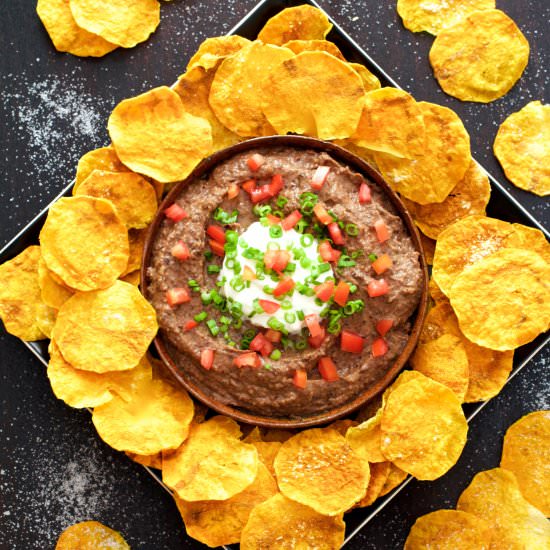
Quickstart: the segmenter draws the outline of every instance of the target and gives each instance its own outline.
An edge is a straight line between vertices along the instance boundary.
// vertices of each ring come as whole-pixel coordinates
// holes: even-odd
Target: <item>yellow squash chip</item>
[[[529,53],[529,43],[511,18],[502,11],[495,9],[474,12],[438,34],[430,50],[429,57],[435,76],[443,90],[448,94],[463,101],[490,102],[506,94],[519,79],[528,63]]]
[[[475,515],[466,512],[454,510],[438,510],[418,518],[411,529],[404,546],[404,550],[427,550],[431,549],[444,550],[487,550],[491,547],[492,532],[487,522]]]
[[[197,540],[211,547],[216,547],[240,542],[241,533],[247,522],[252,509],[278,493],[277,483],[263,464],[259,463],[256,477],[251,485],[241,492],[226,500],[211,500],[192,502],[187,502],[175,496],[176,503],[184,522],[187,534]]]
[[[355,427],[350,427],[345,436],[348,443],[358,456],[370,463],[380,463],[386,460],[381,451],[381,434],[380,425],[384,404],[378,410],[375,415]]]
[[[282,45],[297,54],[307,51],[324,51],[345,62],[345,57],[334,43],[326,40],[292,40]]]
[[[163,457],[163,481],[174,490],[180,499],[190,502],[209,500],[226,500],[243,491],[252,484],[256,476],[259,462],[257,449],[251,444],[245,443],[237,439],[242,435],[238,426],[231,418],[216,416],[203,423],[192,425],[189,436],[182,446],[175,452]]]
[[[133,461],[144,466],[151,468],[158,469],[162,469],[162,452],[157,453],[150,455],[142,455],[128,452],[124,453]]]
[[[79,159],[75,179],[75,184],[73,188],[73,196],[79,185],[95,170],[103,170],[111,172],[128,172],[129,170],[120,160],[112,146],[107,146],[90,151],[86,153]]]
[[[511,350],[529,342],[541,333],[545,332],[550,325],[550,265],[540,256],[534,252],[520,249],[506,248],[483,259],[457,277],[449,294],[450,302],[457,316],[460,328],[467,338],[478,345],[500,351]]]
[[[507,431],[504,440],[502,455],[500,466],[514,473],[517,479],[521,492],[525,499],[542,512],[546,517],[550,517],[550,459],[550,410],[541,410],[526,415],[512,425]]]
[[[369,479],[368,464],[355,453],[342,435],[331,429],[310,429],[297,434],[284,443],[275,459],[274,466],[279,487],[282,493],[289,498],[311,507],[319,513],[329,515],[337,515],[347,510],[364,497]]]
[[[209,154],[212,148],[212,139],[209,121],[187,113],[178,94],[169,88],[163,86],[151,90],[133,98],[124,100],[117,105],[109,117],[108,130],[117,154],[123,163],[134,171],[151,177],[163,183],[174,182],[185,178],[202,158]]]
[[[112,203],[105,199],[81,196],[60,199],[50,207],[47,218],[40,233],[41,252],[47,268],[61,279],[63,283],[74,289],[88,291],[107,287],[111,285],[125,269],[128,261],[129,249],[127,229],[119,217]]]
[[[73,295],[74,291],[64,285],[59,283],[55,280],[53,274],[48,269],[42,257],[40,257],[38,264],[38,283],[40,287],[41,297],[44,303],[52,308],[59,309],[63,303]]]
[[[16,257],[0,265],[0,317],[4,324],[6,331],[24,340],[31,341],[43,339],[45,336],[38,326],[36,319],[38,311],[42,303],[41,293],[38,278],[38,265],[41,251],[39,246],[29,246]]]
[[[140,270],[135,270],[123,275],[119,278],[121,281],[126,282],[135,286],[139,286],[141,281],[141,277]]]
[[[38,327],[45,336],[47,338],[51,338],[52,333],[54,328],[57,316],[57,310],[49,306],[44,303],[38,304],[35,321]]]
[[[126,48],[130,48],[141,42],[145,41],[156,29],[160,21],[160,3],[156,0],[133,0],[129,2],[125,0],[70,0],[70,9],[78,26],[101,37],[110,42]]]
[[[199,66],[207,70],[211,69],[218,65],[218,61],[240,50],[240,49],[251,42],[247,39],[237,35],[224,35],[226,36],[211,37],[202,42],[195,54],[190,59],[187,66],[188,71],[194,67]]]
[[[282,444],[282,442],[274,441],[269,442],[265,441],[253,441],[252,443],[256,448],[258,452],[258,457],[261,462],[267,467],[271,475],[275,477],[274,462],[276,455],[277,455]]]
[[[147,234],[147,229],[133,229],[128,232],[129,244],[129,257],[127,266],[123,274],[123,276],[134,273],[140,269],[144,245]]]
[[[241,534],[240,550],[288,550],[292,549],[301,550],[313,549],[318,550],[334,550],[340,548],[344,542],[345,530],[345,524],[341,514],[333,516],[321,515],[309,507],[289,499],[281,494],[277,494],[263,503],[256,506],[251,512],[247,523]]]
[[[383,411],[381,422],[382,440],[382,452],[385,457],[406,472],[421,480],[433,480],[445,474],[457,461],[465,444],[468,427],[460,402],[451,389],[417,372],[415,377],[402,383],[397,382],[392,388]]]
[[[443,293],[435,281],[432,276],[430,279],[428,287],[430,296],[436,305],[440,303],[444,302],[448,303],[448,299]]]
[[[258,35],[258,39],[265,43],[279,45],[284,44],[292,40],[320,40],[324,39],[331,29],[332,25],[323,11],[312,6],[307,5],[295,6],[297,7],[286,8],[273,17],[268,20]]]
[[[366,496],[358,503],[357,507],[367,507],[374,503],[380,495],[383,488],[387,480],[391,470],[391,463],[386,461],[387,462],[371,463],[369,464],[370,472],[370,476]]]
[[[53,335],[64,358],[75,368],[99,373],[127,370],[136,366],[144,355],[158,328],[154,309],[144,298],[136,287],[126,282],[117,281],[108,289],[76,294],[63,304],[59,311]]]
[[[379,152],[375,154],[376,162],[382,174],[391,186],[403,196],[420,204],[426,204],[444,201],[452,190],[464,177],[471,161],[469,136],[460,119],[452,109],[426,102],[419,102],[418,105],[422,111],[425,129],[425,150],[423,156],[413,159],[405,159]]]
[[[494,151],[508,179],[515,185],[520,188],[544,197],[550,193],[550,105],[544,105],[539,101],[534,101],[529,103],[519,111],[510,115],[500,126],[494,144]]]
[[[378,89],[382,86],[378,78],[372,73],[363,65],[358,63],[351,63],[351,62],[347,64],[356,71],[359,75],[363,83],[366,92]]]
[[[357,72],[346,63],[325,52],[304,52],[279,64],[270,71],[263,83],[261,94],[263,110],[269,122],[280,135],[291,132],[313,136],[322,139],[344,139],[350,137],[357,127],[363,107],[365,91],[362,81]]]
[[[387,87],[367,92],[364,97],[364,105],[358,126],[351,138],[353,142],[362,147],[403,158],[413,158],[423,155],[425,150],[425,132],[424,119],[422,110],[412,96],[406,92],[395,88]]]
[[[118,47],[116,44],[109,42],[96,34],[91,33],[78,26],[73,17],[68,0],[38,0],[36,10],[57,51],[67,52],[77,56],[85,56],[101,57],[112,51]]]
[[[64,530],[59,538],[54,550],[130,550],[130,546],[126,542],[120,533],[96,521],[85,521],[73,525]]]
[[[408,474],[392,463],[390,463],[390,470],[388,474],[387,478],[381,490],[380,489],[379,497],[382,497],[389,493],[397,487],[406,479]]]
[[[513,473],[501,468],[497,468],[478,473],[461,495],[457,504],[457,509],[474,515],[484,520],[489,524],[495,544],[493,548],[512,549],[546,550],[550,544],[550,524],[543,513],[527,502],[522,496],[516,479]]]

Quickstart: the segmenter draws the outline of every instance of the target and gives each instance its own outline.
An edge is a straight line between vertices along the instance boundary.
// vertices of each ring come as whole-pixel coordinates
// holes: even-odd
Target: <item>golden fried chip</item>
[[[335,515],[347,510],[364,497],[369,479],[368,464],[354,452],[344,437],[334,430],[329,429],[310,429],[297,434],[284,443],[276,456],[274,464],[277,480],[281,491],[285,496],[310,507],[322,514]]]
[[[440,32],[433,43],[429,55],[435,78],[446,93],[463,101],[490,102],[506,94],[519,79],[528,63],[529,51],[529,43],[511,18],[502,11],[495,9],[474,12],[454,25]]]
[[[250,425],[243,424],[245,425],[241,425],[241,429],[243,433],[243,435],[246,434],[241,440],[246,443],[250,443],[262,441],[261,433],[258,426],[253,427]]]
[[[116,44],[109,42],[96,34],[90,33],[77,25],[71,12],[70,6],[68,0],[38,0],[36,9],[37,13],[50,37],[57,51],[67,52],[77,56],[88,56],[101,57],[112,51],[118,47]]]
[[[383,488],[387,480],[391,470],[391,463],[386,461],[387,462],[371,463],[369,465],[370,473],[370,477],[366,495],[357,505],[359,507],[367,507],[374,503],[380,495]]]
[[[392,463],[390,463],[390,470],[388,474],[387,478],[381,490],[380,489],[379,497],[383,497],[397,487],[406,479],[408,474]]]
[[[187,502],[175,496],[176,503],[184,522],[188,535],[211,547],[215,547],[239,542],[242,530],[246,524],[253,508],[278,493],[277,485],[273,477],[263,464],[259,463],[256,477],[251,485],[241,492],[226,500],[211,500],[192,502]]]
[[[95,170],[103,170],[111,172],[128,172],[129,170],[120,160],[112,146],[100,148],[87,152],[79,159],[75,178],[75,182],[72,193],[74,195],[79,185]]]
[[[461,495],[457,503],[457,509],[474,515],[486,521],[490,526],[493,536],[493,540],[498,542],[495,548],[517,548],[533,550],[537,549],[544,550],[548,548],[550,543],[550,525],[543,513],[527,502],[522,496],[516,479],[513,473],[501,468],[496,468],[491,470],[478,473]]]
[[[433,278],[430,278],[428,287],[430,296],[436,305],[442,302],[448,303],[448,299],[443,293]]]
[[[326,40],[291,40],[283,45],[283,47],[287,48],[297,54],[307,51],[324,51],[343,61],[346,61],[342,53],[334,43]]]
[[[501,351],[511,350],[529,342],[541,333],[545,332],[550,325],[550,265],[544,259],[534,252],[520,249],[505,248],[481,260],[458,276],[451,288],[449,299],[458,319],[460,328],[467,338],[478,345]]]
[[[37,307],[35,320],[38,327],[43,334],[47,338],[51,338],[52,333],[54,328],[57,316],[57,310],[43,303],[37,305]]]
[[[366,92],[378,89],[382,86],[378,78],[372,73],[363,65],[358,63],[351,63],[351,62],[347,64],[356,71],[359,75],[363,83]]]
[[[282,443],[277,441],[273,441],[269,442],[265,441],[253,441],[252,443],[256,448],[258,452],[258,457],[261,462],[267,467],[271,475],[274,477],[276,476],[274,468],[274,462],[275,458],[278,453]]]
[[[41,252],[39,246],[29,246],[16,257],[0,265],[0,317],[4,324],[6,331],[24,340],[30,341],[39,340],[45,337],[38,325],[36,319],[38,310],[42,303],[40,287],[38,281],[38,265]]]
[[[492,532],[488,524],[483,520],[475,515],[466,512],[454,510],[438,510],[418,518],[411,529],[404,546],[404,550],[427,550],[431,549],[444,550],[488,550],[491,544]]]
[[[226,500],[243,491],[253,482],[256,476],[259,462],[256,447],[239,440],[241,433],[237,423],[227,417],[216,416],[200,424],[192,424],[188,439],[177,451],[163,457],[163,481],[176,492],[179,498],[189,502],[208,500]]]
[[[118,216],[127,227],[138,229],[148,226],[157,211],[157,196],[153,187],[140,175],[130,172],[112,172],[100,170],[93,170],[91,174],[81,183],[74,194],[106,199],[111,201],[115,207]]]
[[[280,493],[253,508],[246,525],[241,534],[240,550],[288,550],[292,549],[301,550],[311,549],[320,550],[334,550],[340,548],[344,542],[345,530],[345,525],[342,514],[331,516],[322,515],[308,507],[287,498]]]
[[[377,170],[378,170],[374,157],[374,152],[368,149],[359,146],[355,144],[349,139],[343,140],[334,140],[333,143],[349,151],[360,158],[367,162],[370,166]]]
[[[55,550],[130,550],[130,548],[120,533],[96,521],[85,521],[73,525],[65,529],[58,540],[56,545]]]
[[[527,414],[513,424],[507,431],[504,440],[501,462],[500,466],[514,473],[517,479],[521,492],[525,499],[542,512],[545,516],[550,517],[550,460],[550,410],[542,410]]]
[[[63,304],[59,311],[53,335],[64,358],[75,368],[99,373],[127,370],[135,367],[144,355],[158,328],[154,309],[133,285],[121,281],[117,281],[108,289],[76,294]]]
[[[142,455],[128,452],[124,453],[133,461],[144,466],[151,468],[158,469],[162,469],[162,451],[151,455]]]
[[[195,54],[190,59],[187,66],[187,71],[190,71],[193,67],[198,66],[208,70],[217,66],[220,60],[238,51],[246,45],[250,44],[249,40],[243,37],[236,35],[224,35],[226,36],[211,37],[202,42]]]
[[[378,410],[375,415],[355,427],[349,428],[345,436],[348,443],[358,456],[370,463],[378,463],[387,461],[381,451],[381,434],[380,425],[384,403]]]
[[[108,130],[117,154],[123,163],[134,171],[151,177],[163,183],[174,182],[185,178],[200,160],[212,151],[212,139],[209,121],[187,113],[178,94],[169,88],[163,86],[151,90],[133,98],[121,101],[114,109],[109,118]]]
[[[269,122],[280,135],[291,132],[313,136],[322,139],[344,139],[350,137],[358,125],[362,110],[365,92],[361,79],[357,72],[346,63],[324,52],[304,52],[283,62],[271,70],[263,82],[263,88],[261,92],[262,109]]]
[[[266,429],[262,434],[262,440],[268,442],[279,442],[283,443],[295,435],[295,433],[288,430],[278,429]]]
[[[73,295],[74,291],[59,283],[53,278],[52,274],[48,269],[42,257],[40,257],[38,263],[38,283],[40,287],[41,297],[44,303],[52,308],[59,309],[63,303]]]
[[[485,210],[489,201],[491,189],[487,175],[473,159],[464,177],[452,190],[443,202],[421,205],[407,199],[403,198],[404,203],[413,217],[416,224],[423,233],[430,238],[437,239],[441,232],[456,221],[470,215],[485,215]]]
[[[147,233],[147,229],[133,229],[128,232],[129,244],[129,257],[127,266],[123,274],[125,276],[138,271],[138,277],[142,258],[143,250]]]
[[[436,243],[435,240],[431,239],[423,234],[422,232],[419,232],[420,240],[425,253],[426,261],[429,265],[432,265],[434,256]]]
[[[258,35],[258,40],[268,44],[282,45],[292,40],[321,40],[325,38],[333,26],[324,12],[317,8],[307,5],[295,6],[297,7],[286,8],[273,17],[268,20]]]
[[[465,444],[468,427],[460,402],[453,391],[441,384],[417,372],[415,377],[405,382],[394,384],[389,394],[382,414],[381,425],[383,455],[401,469],[421,480],[433,480],[445,474],[457,461]]]
[[[135,270],[123,275],[119,278],[121,281],[126,282],[135,286],[139,286],[141,281],[141,275],[140,270]]]
[[[357,426],[359,424],[357,421],[347,418],[343,418],[345,419],[340,419],[333,422],[329,425],[327,427],[334,430],[338,431],[342,436],[346,437],[346,434],[349,428]]]
[[[390,87],[387,87],[367,92],[364,97],[364,105],[357,129],[350,139],[359,146],[403,158],[413,158],[423,155],[425,150],[425,129],[423,112],[412,96],[405,91]]]
[[[129,2],[125,0],[70,0],[70,8],[73,16],[78,26],[101,37],[110,42],[126,48],[130,48],[141,42],[145,41],[156,29],[160,21],[160,3],[156,0],[133,0]]]
[[[40,240],[42,256],[48,269],[59,277],[65,284],[74,289],[88,291],[110,286],[126,268],[129,251],[127,228],[118,216],[112,203],[104,199],[81,196],[60,199],[50,207],[48,215],[40,233]]]
[[[550,105],[544,105],[539,101],[534,101],[529,103],[519,111],[510,115],[500,126],[494,144],[494,151],[507,177],[515,186],[543,197],[550,193]]]
[[[423,156],[413,159],[405,159],[379,152],[375,154],[376,163],[389,184],[402,195],[420,204],[426,204],[444,201],[451,191],[464,177],[471,161],[469,136],[460,119],[453,110],[427,102],[419,102],[418,105],[422,111],[425,128],[425,151]]]
[[[293,52],[285,48],[266,44],[257,41],[247,45],[232,55],[224,59],[216,72],[210,87],[209,103],[214,113],[221,123],[237,135],[245,137],[269,135],[274,133],[261,108],[262,97],[265,93],[262,84],[280,63],[293,57]]]

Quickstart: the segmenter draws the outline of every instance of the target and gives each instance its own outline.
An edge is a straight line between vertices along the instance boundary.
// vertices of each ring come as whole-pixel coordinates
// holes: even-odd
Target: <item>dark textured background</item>
[[[35,13],[35,0],[3,1],[0,34],[3,46],[0,61],[0,122],[2,181],[0,185],[0,247],[9,241],[72,179],[77,160],[84,152],[107,143],[106,120],[111,109],[120,100],[161,84],[171,84],[182,71],[188,58],[205,37],[227,33],[256,3],[252,1],[175,0],[162,5],[160,27],[148,42],[130,50],[118,50],[97,61],[56,53]],[[103,444],[95,435],[88,412],[72,410],[53,397],[42,366],[20,342],[2,331],[0,335],[0,549],[50,549],[60,533],[68,524],[94,518],[122,531],[133,549],[171,549],[203,547],[185,536],[177,511],[166,492],[140,467]],[[395,10],[395,1],[320,1],[331,16],[401,85],[419,100],[429,100],[451,107],[459,113],[471,135],[473,155],[547,228],[550,224],[546,200],[513,188],[505,179],[490,149],[499,124],[510,114],[536,98],[548,104],[550,55],[549,29],[550,5],[547,0],[497,0],[498,6],[512,16],[531,43],[531,59],[522,79],[507,96],[490,104],[462,103],[443,94],[432,76],[426,57],[433,38],[425,34],[415,35],[403,28]],[[469,443],[458,465],[438,482],[413,482],[350,543],[349,547],[382,550],[400,548],[415,517],[437,508],[452,506],[475,472],[498,465],[504,429],[527,412],[550,407],[550,385],[548,379],[548,349],[528,364],[472,422]]]

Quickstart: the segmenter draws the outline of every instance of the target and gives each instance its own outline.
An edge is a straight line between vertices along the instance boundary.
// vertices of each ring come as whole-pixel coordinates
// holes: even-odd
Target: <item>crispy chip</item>
[[[429,265],[432,265],[434,256],[436,243],[435,240],[431,239],[423,234],[422,232],[419,232],[420,240],[425,253],[426,261]]]
[[[250,425],[242,424],[244,425],[240,425],[241,430],[245,436],[241,439],[246,443],[250,443],[262,441],[261,433],[258,426],[253,427]]]
[[[123,274],[125,276],[131,273],[134,273],[140,269],[144,245],[147,234],[147,229],[133,229],[128,232],[129,244],[129,257],[127,267]]]
[[[267,467],[271,475],[274,477],[276,476],[274,466],[274,462],[275,458],[278,453],[282,443],[277,441],[273,441],[269,442],[265,441],[253,441],[252,443],[256,448],[258,452],[258,457],[263,464]]]
[[[373,150],[391,154],[397,157],[414,158],[422,155],[425,150],[425,128],[422,110],[412,96],[406,92],[395,88],[387,87],[366,92],[364,105],[358,126],[350,139],[358,145]]]
[[[128,261],[129,247],[127,229],[118,216],[111,202],[103,199],[81,196],[60,199],[50,207],[47,218],[40,233],[40,240],[42,256],[48,269],[59,277],[65,284],[74,289],[88,291],[110,286],[125,269]]]
[[[246,525],[241,534],[240,550],[304,550],[308,549],[323,550],[334,550],[340,548],[344,542],[345,526],[342,515],[330,516],[322,515],[308,507],[287,498],[281,494],[277,494],[253,509]]]
[[[405,543],[404,550],[427,550],[431,549],[444,550],[486,550],[491,546],[492,533],[488,523],[475,515],[466,512],[454,510],[438,510],[418,518],[412,528]]]
[[[387,461],[381,451],[381,435],[380,424],[384,405],[384,401],[375,415],[355,427],[349,428],[345,436],[348,443],[358,456],[370,463],[378,463]]]
[[[436,305],[442,302],[448,303],[448,299],[443,293],[433,278],[430,278],[428,287],[430,296],[436,304]]]
[[[494,144],[494,151],[508,179],[515,185],[520,188],[542,196],[550,195],[550,164],[548,160],[550,156],[550,105],[544,105],[539,101],[532,101],[519,111],[510,115],[500,126]]]
[[[263,464],[259,462],[256,478],[245,490],[226,500],[211,500],[192,502],[187,502],[180,499],[175,495],[176,504],[182,516],[188,535],[211,547],[215,547],[239,542],[242,530],[246,524],[253,508],[278,493],[277,485],[273,477]]]
[[[274,133],[261,108],[261,101],[264,94],[262,84],[267,77],[280,63],[293,57],[293,52],[285,48],[266,44],[256,41],[244,47],[234,54],[224,59],[216,72],[210,87],[209,103],[217,118],[230,130],[236,134],[244,137],[269,135]]]
[[[110,42],[126,48],[130,48],[141,42],[145,41],[156,29],[160,21],[160,3],[156,0],[133,0],[129,2],[125,0],[70,0],[70,8],[73,16],[78,26],[101,37]]]
[[[478,345],[500,351],[511,350],[529,342],[541,333],[545,332],[550,325],[550,265],[540,256],[534,252],[520,249],[506,248],[483,259],[457,277],[449,294],[450,301],[458,319],[460,328],[467,338]]]
[[[237,423],[227,417],[215,416],[205,422],[192,426],[188,438],[180,448],[175,452],[163,457],[163,481],[176,492],[179,498],[189,502],[208,500],[226,500],[246,489],[255,479],[259,462],[256,448],[251,444],[244,443],[238,439],[241,433]]]
[[[324,52],[304,52],[281,63],[270,71],[263,83],[263,88],[261,92],[262,108],[269,122],[280,135],[291,132],[313,136],[322,139],[344,139],[350,137],[357,127],[361,115],[365,93],[361,78],[356,71],[346,63]]]
[[[71,12],[70,6],[68,0],[38,0],[36,9],[37,13],[50,37],[57,51],[72,53],[71,54],[84,57],[89,56],[100,57],[112,51],[118,47],[116,44],[111,43],[99,36],[85,30],[77,25]]]
[[[212,151],[212,139],[209,121],[187,113],[178,94],[169,88],[164,86],[151,90],[133,98],[124,100],[117,105],[109,117],[108,130],[117,154],[124,164],[135,171],[165,183],[178,181],[185,178],[200,160]]]
[[[388,474],[387,478],[381,490],[380,489],[379,497],[383,497],[397,487],[406,479],[408,474],[392,463],[390,463],[390,470]]]
[[[381,87],[380,80],[363,65],[358,63],[348,63],[348,65],[356,71],[359,75],[363,83],[366,92],[378,89]]]
[[[52,275],[53,275],[48,269],[42,257],[40,257],[38,263],[38,283],[40,287],[41,297],[44,303],[52,308],[59,309],[63,303],[73,295],[73,290],[57,282]]]
[[[37,305],[36,317],[35,318],[37,326],[46,338],[51,338],[52,333],[54,328],[57,316],[57,310],[43,303]]]
[[[348,444],[345,438],[336,431],[329,429],[310,429],[297,434],[283,444],[275,460],[274,464],[277,480],[281,491],[284,495],[310,507],[322,514],[335,515],[346,511],[365,495],[369,479],[368,464],[357,455]]]
[[[95,521],[85,521],[73,525],[67,528],[61,535],[56,544],[55,550],[130,550],[129,546],[119,532],[115,531],[104,525]]]
[[[202,42],[197,51],[190,59],[187,66],[187,71],[190,71],[194,66],[199,66],[207,70],[213,68],[218,65],[218,61],[240,50],[240,49],[251,42],[247,39],[237,35],[224,35],[226,36],[211,37]]]
[[[53,335],[64,358],[75,368],[100,373],[130,369],[136,366],[145,353],[158,328],[154,309],[140,293],[138,289],[126,282],[117,281],[108,289],[76,294],[63,304],[59,311]]]
[[[0,266],[0,317],[4,324],[6,331],[24,340],[30,341],[39,340],[45,336],[39,327],[36,321],[38,310],[42,303],[41,294],[38,279],[38,265],[41,251],[39,246],[29,246],[16,257]]]
[[[129,170],[120,160],[112,146],[100,148],[87,152],[79,159],[75,179],[75,184],[73,188],[73,196],[79,185],[95,170],[103,170],[111,172],[128,172]]]
[[[139,286],[141,281],[141,277],[140,270],[135,270],[120,277],[120,281],[126,282],[135,286]]]
[[[435,76],[443,90],[448,94],[463,101],[490,102],[506,94],[521,76],[528,62],[529,52],[529,43],[511,18],[498,9],[475,12],[438,34],[430,50],[429,57]]]
[[[460,119],[453,110],[427,102],[419,102],[418,105],[422,111],[425,128],[425,151],[423,156],[415,159],[401,159],[378,151],[374,156],[383,175],[393,188],[407,198],[421,204],[426,204],[444,201],[451,191],[464,177],[471,161],[469,136]]]
[[[346,61],[342,53],[334,43],[326,40],[292,40],[282,45],[297,54],[307,51],[324,51],[343,61]]]
[[[142,455],[128,452],[124,453],[133,461],[144,466],[151,468],[158,469],[162,469],[162,451],[151,455]]]
[[[307,5],[295,6],[281,11],[276,15],[268,20],[258,35],[258,39],[265,43],[270,44],[281,45],[292,40],[320,40],[324,39],[331,29],[332,25],[324,12],[317,8]]]
[[[543,513],[527,502],[522,496],[516,479],[513,473],[501,468],[497,468],[478,473],[461,495],[457,504],[457,509],[474,515],[486,521],[490,526],[493,536],[493,540],[498,542],[495,548],[541,550],[548,549],[550,541],[550,525]]]
[[[338,431],[342,436],[346,437],[346,434],[349,428],[357,426],[359,423],[353,419],[343,418],[345,419],[340,419],[333,422],[329,425],[327,427],[334,430]]]
[[[548,489],[550,485],[550,410],[541,410],[526,415],[512,425],[507,431],[504,440],[501,462],[500,466],[514,473],[517,479],[521,492],[525,499],[542,512],[545,516],[550,517],[550,493]]]
[[[365,496],[357,505],[359,507],[367,507],[374,503],[380,495],[382,490],[385,485],[391,470],[391,463],[386,461],[387,462],[371,463],[369,464],[370,474],[369,484],[367,488],[367,492]]]

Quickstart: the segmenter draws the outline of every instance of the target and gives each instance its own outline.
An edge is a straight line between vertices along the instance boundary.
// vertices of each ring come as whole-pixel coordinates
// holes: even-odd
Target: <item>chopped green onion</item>
[[[242,326],[243,321],[239,318],[237,319],[233,319],[232,324],[235,329],[240,329]]]
[[[260,314],[264,313],[264,311],[262,307],[259,303],[258,297],[253,300],[253,310],[255,314]]]
[[[306,269],[311,266],[312,260],[305,256],[304,257],[300,259],[300,265],[305,269]]]
[[[291,273],[295,272],[296,268],[296,264],[292,262],[289,262],[285,268],[284,271],[290,273]]]
[[[207,259],[211,259],[213,255],[212,251],[208,250],[205,250],[204,253],[205,258]]]
[[[350,236],[357,236],[359,232],[358,226],[356,224],[350,223],[345,225],[345,229],[346,233]]]
[[[194,316],[194,320],[197,322],[201,322],[207,318],[207,314],[205,311],[201,311],[201,312],[197,314]]]
[[[218,207],[214,212],[213,217],[215,220],[220,222],[226,225],[231,224],[236,222],[238,218],[238,210],[233,210],[231,214],[227,212],[220,207]]]
[[[316,203],[310,200],[306,201],[302,204],[300,209],[303,214],[307,215],[311,215],[315,206]]]
[[[275,349],[269,356],[271,360],[278,361],[281,357],[281,351],[277,349]]]
[[[306,348],[307,346],[307,341],[304,339],[298,339],[295,344],[295,348],[298,350],[302,350]]]
[[[207,305],[211,303],[212,301],[212,296],[211,292],[204,292],[202,293],[201,294],[201,300],[204,305]]]
[[[268,321],[267,323],[269,327],[273,329],[273,330],[282,331],[284,330],[284,324],[280,321],[277,319],[273,317],[271,317]]]
[[[287,309],[292,309],[292,302],[287,298],[286,298],[282,300],[281,304],[280,304],[282,309],[289,310]]]
[[[298,233],[304,233],[305,230],[308,226],[309,225],[307,221],[302,218],[301,218],[297,223],[294,228]]]
[[[263,292],[267,294],[272,295],[274,290],[273,288],[267,285],[264,285],[263,288]]]
[[[231,288],[237,292],[238,292],[242,291],[245,287],[244,281],[243,281],[241,277],[235,277],[231,279],[230,284]]]
[[[267,250],[279,250],[280,248],[280,244],[276,242],[272,241],[269,241],[267,244]]]
[[[342,254],[339,259],[337,263],[337,267],[352,267],[356,265],[356,262],[352,259],[348,255]]]
[[[332,268],[331,267],[329,263],[321,263],[318,267],[319,273],[323,273],[328,271]]]
[[[341,330],[341,325],[339,321],[332,322],[332,320],[330,321],[328,325],[327,330],[330,334],[338,334]]]
[[[270,237],[275,238],[279,238],[282,236],[283,232],[282,227],[279,225],[274,225],[270,227],[269,231]]]
[[[286,197],[280,196],[279,196],[276,201],[276,204],[278,208],[282,208],[288,203],[288,199]]]
[[[258,249],[253,247],[249,247],[243,252],[243,256],[248,259],[252,259],[259,260],[263,258],[263,253]]]
[[[226,325],[231,324],[232,320],[232,319],[224,315],[221,315],[219,319],[220,323]]]
[[[349,283],[349,289],[350,293],[354,293],[356,292],[358,288],[357,285],[353,284],[354,283]]]
[[[377,261],[378,256],[376,254],[372,253],[368,255],[368,257],[369,261],[374,262],[376,259]]]
[[[213,336],[217,336],[220,330],[215,320],[213,319],[209,319],[206,323],[210,331]]]
[[[212,274],[219,273],[221,270],[220,266],[219,266],[215,264],[211,264],[207,266],[207,270],[208,274]]]
[[[303,321],[305,319],[305,315],[303,311],[302,310],[298,310],[296,313],[297,317],[300,321]]]
[[[285,312],[284,318],[287,323],[294,323],[296,319],[296,315],[295,314],[291,312],[287,312],[286,314]]]
[[[248,330],[244,332],[243,336],[246,338],[248,338],[253,339],[256,335],[256,331],[253,329],[248,329]]]
[[[275,210],[273,213],[273,215],[277,217],[282,219],[284,217],[284,213],[280,210]]]
[[[237,232],[232,230],[227,230],[225,233],[226,238],[226,242],[235,245],[237,243],[239,236]]]
[[[253,207],[253,211],[257,217],[264,217],[271,213],[273,211],[272,210],[271,206],[267,205],[256,205]]]

